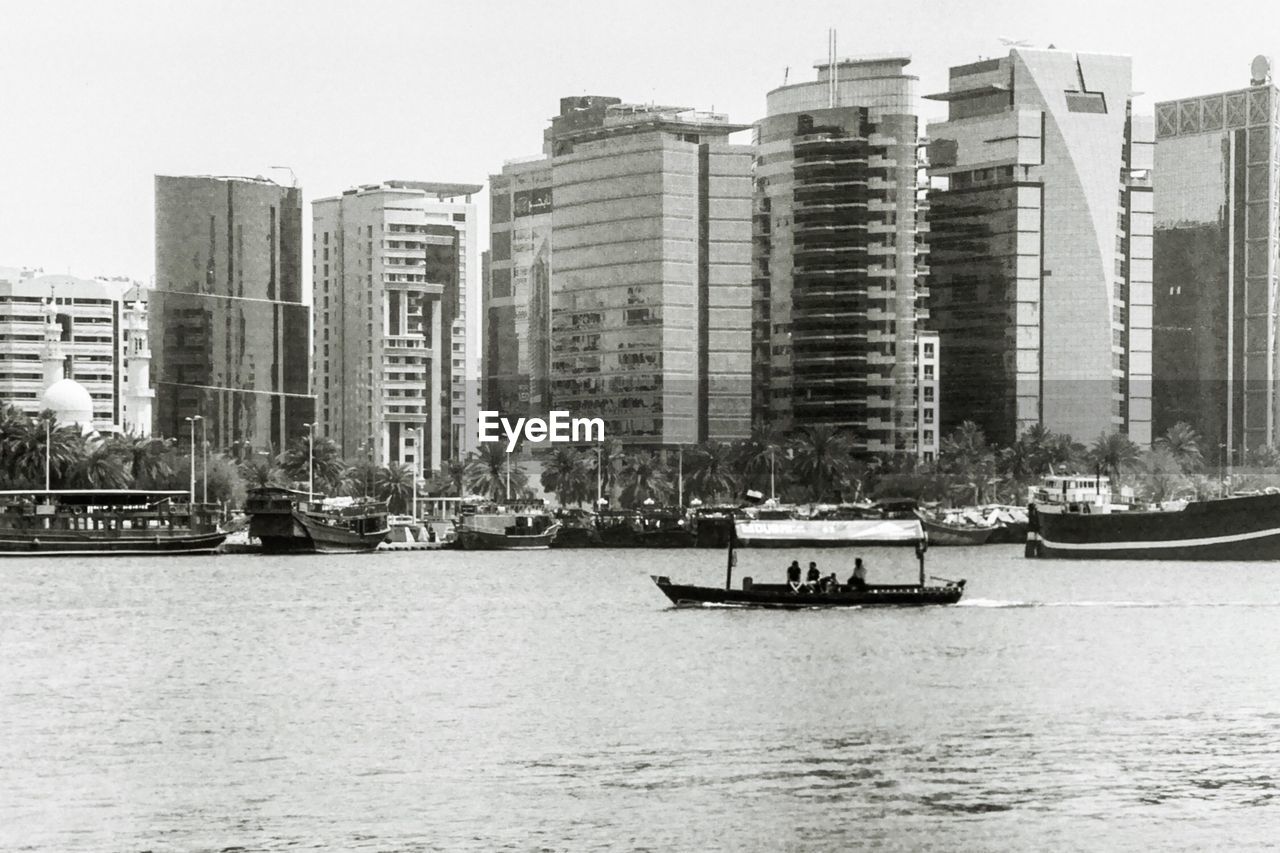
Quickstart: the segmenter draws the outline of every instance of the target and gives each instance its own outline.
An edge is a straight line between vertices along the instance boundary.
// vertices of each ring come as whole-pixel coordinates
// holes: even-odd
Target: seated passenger
[[[820,585],[821,591],[825,593],[838,592],[840,584],[836,575],[834,572],[822,578]]]
[[[806,585],[812,589],[816,589],[820,581],[821,577],[815,562],[810,562],[806,578]]]
[[[801,575],[801,568],[798,562],[793,560],[791,564],[787,569],[787,584],[793,591],[797,591],[800,587]]]

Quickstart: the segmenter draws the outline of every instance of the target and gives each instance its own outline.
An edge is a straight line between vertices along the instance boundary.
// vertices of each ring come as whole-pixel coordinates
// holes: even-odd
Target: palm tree
[[[611,439],[598,446],[595,450],[587,451],[587,463],[589,478],[588,488],[594,492],[594,481],[597,477],[597,460],[599,463],[599,480],[602,493],[607,495],[611,506],[618,503],[621,491],[621,475],[628,457],[621,442],[616,439]]]
[[[241,466],[241,473],[247,486],[251,488],[263,488],[283,485],[285,477],[284,472],[267,460],[258,460],[248,462]]]
[[[774,430],[758,430],[748,439],[735,446],[734,461],[738,469],[744,476],[743,485],[773,494],[780,490],[785,483],[790,466],[792,451],[783,435]]]
[[[1176,497],[1177,491],[1190,484],[1184,472],[1183,464],[1168,446],[1158,445],[1141,458],[1141,468],[1144,488],[1148,499],[1156,503]]]
[[[685,466],[688,472],[687,479],[689,491],[700,498],[711,500],[730,498],[738,492],[740,466],[736,465],[734,449],[729,445],[713,441],[699,446],[694,450]]]
[[[466,478],[466,489],[472,493],[484,495],[496,501],[504,500],[507,493],[507,483],[510,482],[510,493],[514,498],[527,488],[528,481],[527,474],[500,443],[485,443],[479,454],[472,455],[467,467]]]
[[[340,485],[343,473],[347,467],[341,457],[336,444],[328,437],[318,437],[311,439],[307,436],[302,436],[294,441],[286,450],[277,457],[277,462],[286,474],[298,482],[308,481],[308,460],[311,461],[312,476],[317,491],[324,492],[334,491]]]
[[[400,463],[392,463],[377,470],[377,494],[380,499],[387,501],[391,511],[401,513],[408,512],[413,500],[416,476],[412,466]]]
[[[980,504],[983,500],[986,487],[995,475],[995,454],[988,445],[984,434],[979,426],[971,421],[965,421],[941,441],[939,452],[939,468],[951,478],[953,488],[973,489],[973,500]]]
[[[541,485],[545,491],[554,493],[561,505],[575,504],[580,505],[588,499],[594,485],[587,485],[590,473],[583,455],[574,449],[562,447],[544,457],[543,469],[540,478]]]
[[[125,488],[132,484],[133,478],[118,449],[108,442],[102,441],[82,442],[77,459],[68,466],[64,485],[73,488],[102,489],[114,489]]]
[[[347,468],[343,475],[344,490],[353,495],[367,496],[379,494],[379,474],[386,469],[367,461],[361,461]]]
[[[108,440],[124,461],[129,471],[132,483],[138,487],[150,486],[168,478],[170,472],[166,453],[167,445],[166,441],[160,438],[133,434],[117,434]]]
[[[443,494],[449,496],[462,497],[466,489],[468,462],[457,459],[449,459],[442,463],[440,470],[432,477],[427,489],[434,494]]]
[[[1199,470],[1203,464],[1202,453],[1199,446],[1202,437],[1186,422],[1178,422],[1169,428],[1156,442],[1157,446],[1169,451],[1170,456],[1177,462],[1183,472]]]
[[[1116,489],[1120,486],[1122,474],[1134,468],[1140,457],[1140,451],[1136,444],[1125,434],[1116,432],[1108,433],[1104,432],[1096,439],[1090,454],[1091,460],[1100,473],[1110,474]]]
[[[852,472],[851,441],[847,435],[836,428],[828,426],[809,426],[797,431],[792,442],[793,456],[792,471],[797,480],[808,484],[813,501],[821,501],[844,488]]]
[[[11,441],[11,476],[31,486],[44,484],[47,447],[50,481],[57,488],[63,483],[70,466],[78,460],[83,450],[83,442],[79,429],[74,426],[56,426],[54,413],[46,410],[34,419],[29,419],[20,434]]]
[[[647,499],[651,499],[656,503],[663,503],[673,490],[668,470],[653,452],[637,451],[626,456],[619,479],[621,487],[621,500],[624,505],[635,506],[642,504]]]

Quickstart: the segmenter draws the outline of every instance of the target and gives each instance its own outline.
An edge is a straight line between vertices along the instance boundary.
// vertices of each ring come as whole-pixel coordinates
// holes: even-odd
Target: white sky
[[[922,94],[946,89],[947,67],[1007,53],[999,37],[1075,50],[1132,54],[1141,112],[1155,101],[1246,86],[1251,57],[1278,52],[1280,5],[1274,2],[1190,2],[907,0],[748,3],[743,0],[643,0],[580,2],[395,2],[387,0],[332,2],[65,2],[0,0],[0,265],[42,266],[48,271],[150,278],[153,265],[153,174],[259,174],[288,182],[272,165],[292,166],[304,191],[304,221],[309,227],[310,201],[356,184],[392,178],[483,183],[508,159],[539,153],[543,128],[563,95],[597,94],[716,110],[746,124],[762,116],[766,91],[781,84],[787,65],[793,82],[813,78],[812,63],[825,56],[827,27],[838,28],[840,55],[909,52]],[[925,119],[938,117],[940,104],[928,104]]]

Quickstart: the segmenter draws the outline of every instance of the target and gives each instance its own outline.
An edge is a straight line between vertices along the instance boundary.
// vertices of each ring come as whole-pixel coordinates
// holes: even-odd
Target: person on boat
[[[801,568],[798,562],[793,560],[787,570],[787,583],[794,592],[799,590],[801,578]]]
[[[838,591],[840,586],[836,574],[833,572],[821,579],[820,588],[823,593],[829,593]]]
[[[856,558],[854,570],[848,582],[848,586],[851,590],[860,591],[866,588],[866,568],[863,562],[862,558]]]
[[[813,590],[817,589],[821,579],[821,576],[815,562],[810,562],[806,576],[806,586]]]

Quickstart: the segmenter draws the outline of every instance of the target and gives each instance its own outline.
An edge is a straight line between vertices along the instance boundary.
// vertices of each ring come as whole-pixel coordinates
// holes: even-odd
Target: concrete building
[[[1122,431],[1141,446],[1151,441],[1151,398],[1152,152],[1150,120],[1131,116],[1131,62],[1128,57],[1018,48],[1003,57],[951,68],[949,90],[929,97],[948,104],[948,120],[929,125],[930,203],[930,327],[941,334],[942,431],[946,433],[968,419],[977,423],[995,444],[1009,444],[1034,423],[1089,443],[1103,432]]]
[[[940,445],[940,411],[939,378],[940,336],[932,332],[918,331],[916,339],[916,378],[917,424],[916,455],[922,461],[931,461],[937,459]]]
[[[309,387],[310,307],[302,297],[301,190],[260,178],[193,176],[155,176],[156,280],[152,302],[150,336],[156,394],[154,418],[155,433],[180,439],[188,434],[184,418],[202,415],[211,447],[245,456],[252,453],[278,454],[288,442],[306,435],[304,424],[314,420],[314,406]]]
[[[518,416],[545,415],[550,402],[551,324],[552,163],[549,159],[537,158],[506,163],[501,174],[490,176],[491,254],[485,313],[485,407]]]
[[[470,198],[484,187],[477,185],[394,180],[362,186],[313,203],[313,274],[315,301],[314,364],[320,433],[334,440],[345,458],[414,465],[424,474],[439,469],[443,460],[462,457],[474,447],[479,405],[478,369],[479,272],[475,207]]]
[[[549,406],[605,420],[606,434],[628,444],[657,447],[745,437],[749,431],[751,148],[729,142],[729,136],[747,126],[730,124],[725,116],[677,107],[623,104],[616,97],[565,98],[544,137],[544,160],[508,164],[497,180],[492,216],[492,277],[486,314],[492,340],[520,342],[511,359],[490,358],[487,377],[498,398],[513,397],[517,404],[546,405],[542,388],[549,384]]]
[[[1242,462],[1246,451],[1266,445],[1280,445],[1277,390],[1276,291],[1280,189],[1277,164],[1280,92],[1272,82],[1270,61],[1261,56],[1254,60],[1248,88],[1157,103],[1154,190],[1155,219],[1154,378],[1154,428],[1158,435],[1180,420],[1189,423],[1202,435],[1201,449],[1209,463]]]
[[[893,56],[818,63],[817,80],[780,87],[767,94],[767,116],[756,124],[755,219],[753,299],[753,421],[761,427],[784,429],[818,424],[848,428],[859,452],[917,452],[916,326],[921,314],[922,228],[918,200],[918,120],[915,103],[915,77],[903,73],[910,58]]]
[[[59,411],[73,412],[83,425],[101,433],[123,431],[146,436],[151,430],[149,361],[145,288],[129,280],[84,279],[68,275],[45,275],[35,270],[0,268],[0,402],[12,404],[31,417],[48,407],[48,389],[58,384]]]

